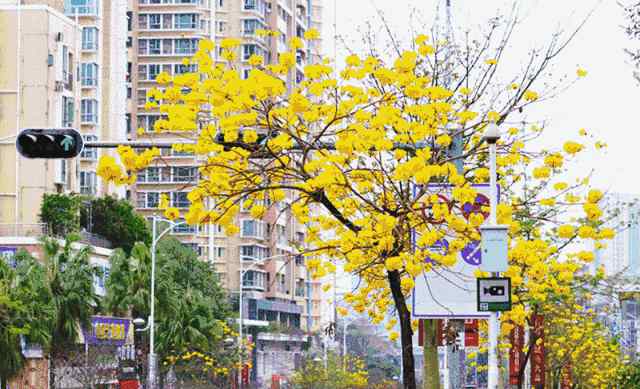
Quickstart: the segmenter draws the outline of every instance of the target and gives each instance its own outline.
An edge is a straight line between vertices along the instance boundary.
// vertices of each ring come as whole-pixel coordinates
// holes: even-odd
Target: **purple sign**
[[[462,249],[461,254],[464,261],[469,264],[477,266],[481,264],[481,241],[473,241],[468,244]]]
[[[15,257],[17,251],[17,247],[12,247],[0,246],[0,260],[4,260],[10,267],[15,268],[17,265]]]
[[[104,344],[121,346],[125,344],[130,324],[130,319],[110,317],[93,316],[91,319],[91,327],[83,329],[85,340],[86,343],[94,345]]]
[[[433,251],[438,252],[443,255],[444,255],[448,252],[449,246],[449,242],[445,239],[443,238],[438,240],[429,248]],[[431,257],[427,257],[425,260],[426,263],[433,263],[435,262]]]

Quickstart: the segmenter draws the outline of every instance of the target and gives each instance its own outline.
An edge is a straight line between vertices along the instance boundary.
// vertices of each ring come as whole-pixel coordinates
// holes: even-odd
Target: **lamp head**
[[[146,321],[145,319],[141,318],[135,318],[133,321],[134,326],[139,327],[141,327],[145,325]]]
[[[486,128],[482,138],[488,143],[491,144],[496,144],[500,137],[500,131],[498,127],[495,123],[490,123]]]

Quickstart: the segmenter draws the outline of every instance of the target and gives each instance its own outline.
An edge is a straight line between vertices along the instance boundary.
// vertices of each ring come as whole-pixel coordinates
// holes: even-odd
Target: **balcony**
[[[65,0],[64,11],[67,16],[98,16],[100,7],[99,6],[99,0]]]

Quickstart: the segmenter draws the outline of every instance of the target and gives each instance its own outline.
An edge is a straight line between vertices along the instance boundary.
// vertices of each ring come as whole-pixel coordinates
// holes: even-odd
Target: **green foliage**
[[[40,212],[40,218],[43,223],[47,224],[49,233],[56,236],[64,236],[69,233],[78,232],[80,229],[80,213],[81,197],[77,195],[55,194],[44,194],[42,201]]]
[[[20,371],[23,365],[23,358],[21,354],[20,336],[24,337],[27,342],[37,343],[47,347],[51,339],[51,325],[53,321],[55,312],[51,293],[46,281],[46,272],[43,266],[33,259],[26,252],[22,251],[16,255],[17,269],[10,268],[4,261],[0,260],[0,349],[2,353],[0,360],[0,382],[6,381]]]
[[[158,246],[156,269],[156,303],[157,352],[161,357],[194,350],[204,352],[217,351],[221,348],[220,343],[224,335],[224,328],[222,324],[230,314],[227,298],[210,264],[200,261],[194,251],[184,246],[177,239],[169,238],[162,241]],[[125,312],[130,309],[134,317],[147,318],[150,312],[149,301],[151,254],[148,248],[140,242],[133,247],[129,259],[121,249],[113,255],[110,276],[106,283],[107,293],[104,306],[111,312]]]
[[[105,197],[92,199],[89,207],[83,207],[81,214],[81,225],[92,232],[98,234],[111,241],[115,246],[123,249],[125,253],[130,254],[133,247],[136,242],[142,242],[149,245],[151,241],[151,233],[147,224],[143,217],[136,213],[132,205],[126,200],[122,200],[109,196]],[[90,220],[91,226],[88,225]]]
[[[640,389],[640,361],[636,361],[625,366],[622,370],[618,379],[618,387],[628,389]]]

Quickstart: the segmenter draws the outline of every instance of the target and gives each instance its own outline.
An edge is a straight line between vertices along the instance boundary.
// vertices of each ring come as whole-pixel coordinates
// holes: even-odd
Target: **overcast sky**
[[[568,30],[574,28],[593,10],[587,23],[563,53],[558,57],[551,81],[565,75],[575,78],[575,71],[580,66],[588,71],[588,75],[551,102],[539,104],[534,119],[545,119],[549,128],[544,137],[551,144],[576,136],[578,129],[585,128],[610,145],[606,154],[591,152],[584,155],[578,165],[583,175],[592,167],[597,168],[592,183],[608,191],[640,194],[640,178],[637,173],[639,140],[640,88],[632,76],[632,67],[628,64],[623,49],[631,44],[621,28],[624,23],[622,11],[615,0],[520,0],[520,16],[525,18],[513,37],[501,70],[510,73],[516,72],[526,58],[526,50],[549,41],[549,36],[560,26]],[[434,18],[437,4],[445,0],[325,0],[323,36],[324,53],[331,58],[334,52],[334,19],[337,25],[337,34],[350,44],[358,44],[359,31],[368,20],[382,29],[377,10],[382,12],[394,33],[409,41],[409,26],[412,20],[415,27],[421,19],[428,29]],[[515,1],[497,0],[451,0],[454,24],[457,30],[464,29],[478,31],[487,24],[487,20],[499,13],[506,14]],[[344,46],[340,42],[337,49],[340,66],[344,61]]]

